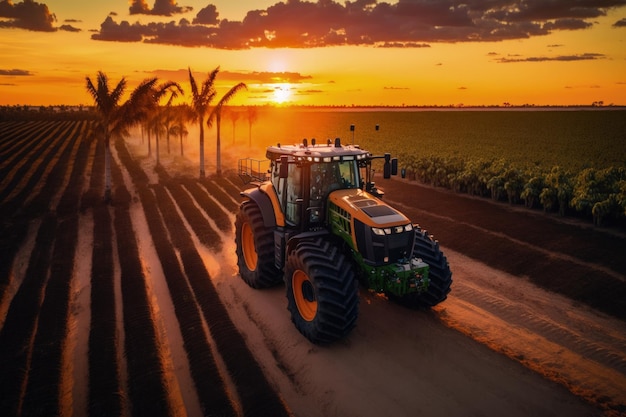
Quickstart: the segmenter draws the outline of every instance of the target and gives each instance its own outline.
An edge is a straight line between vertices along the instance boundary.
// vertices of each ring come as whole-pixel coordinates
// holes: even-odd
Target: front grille
[[[371,228],[355,218],[355,231],[358,249],[366,263],[372,265],[380,265],[388,263],[392,263],[411,257],[414,239],[414,234],[413,230],[407,231],[395,232],[394,227],[391,234],[380,235],[373,233]]]

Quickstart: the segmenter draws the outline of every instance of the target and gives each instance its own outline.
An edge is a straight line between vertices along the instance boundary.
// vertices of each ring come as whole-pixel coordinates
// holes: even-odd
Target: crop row
[[[40,223],[31,255],[21,284],[15,293],[8,308],[0,334],[0,355],[3,371],[0,376],[0,409],[3,415],[44,415],[51,410],[61,410],[61,398],[59,390],[63,376],[62,368],[65,338],[67,332],[72,273],[74,268],[73,255],[76,249],[78,234],[78,218],[82,186],[91,145],[88,141],[80,140],[84,123],[75,123],[72,129],[65,129],[63,135],[55,139],[53,147],[59,154],[42,156],[43,161],[25,175],[30,182],[42,172],[47,171],[47,179],[35,193],[19,192],[10,200],[11,204],[2,203],[3,220],[2,229],[3,260],[10,266],[2,268],[0,300],[4,300],[10,280],[10,267],[19,248],[25,239],[29,222]],[[9,189],[2,188],[2,196],[11,195],[11,189],[16,190],[15,182],[7,182]],[[9,161],[3,168],[23,171],[22,165]],[[11,149],[12,145],[3,135],[3,145]],[[43,154],[33,148],[35,154]],[[79,162],[74,163],[72,156]],[[60,198],[55,198],[60,192]]]
[[[143,176],[132,177],[140,197],[152,236],[163,267],[185,343],[195,383],[205,410],[222,415],[231,414],[229,401],[223,392],[216,392],[224,389],[223,381],[215,373],[216,364],[210,354],[208,336],[203,333],[200,321],[205,320],[215,345],[227,368],[230,375],[237,375],[236,383],[238,396],[244,415],[250,415],[261,410],[268,415],[287,415],[284,405],[264,376],[260,367],[247,347],[243,338],[232,322],[225,307],[220,299],[189,232],[179,214],[179,209],[198,237],[212,228],[200,210],[214,217],[221,217],[213,206],[206,207],[200,202],[193,203],[188,193],[159,166],[157,171],[165,185],[160,184],[146,187]],[[135,165],[122,142],[117,142],[116,149],[125,166]],[[178,261],[174,249],[179,253],[182,264]],[[220,243],[219,236],[209,232]],[[131,168],[128,172],[137,172],[137,168]]]
[[[142,264],[139,245],[143,237],[137,236],[131,213],[131,192],[138,196],[165,276],[198,398],[205,415],[250,415],[260,411],[279,416],[288,414],[283,403],[267,380],[221,302],[186,225],[193,227],[198,239],[217,251],[221,246],[221,233],[231,231],[229,217],[215,200],[237,192],[232,185],[228,191],[209,178],[202,181],[172,179],[159,168],[164,184],[149,184],[146,175],[120,142],[112,165],[114,206],[103,205],[104,151],[102,141],[93,140],[93,124],[89,122],[29,122],[25,123],[0,123],[1,186],[0,285],[0,360],[0,415],[59,415],[82,412],[73,402],[76,389],[87,394],[84,412],[90,416],[133,415],[175,416],[176,401],[164,361],[167,341],[158,331],[148,275]],[[74,298],[79,284],[75,269],[76,262],[90,262],[89,336],[80,338],[71,324],[78,307]],[[76,339],[86,341],[86,381],[75,380],[70,363],[76,355]],[[79,228],[91,224],[93,218],[93,242],[89,260],[77,259]],[[237,397],[226,391],[223,370],[218,369],[215,353],[221,356],[229,374],[236,375]],[[32,246],[23,273],[16,274],[18,252],[30,241]],[[133,191],[126,188],[124,175],[132,177]],[[223,204],[232,210],[233,199]]]
[[[495,160],[467,160],[460,158],[426,157],[416,158],[411,155],[401,155],[403,173],[407,178],[438,187],[442,187],[461,193],[491,198],[496,201],[507,201],[511,204],[523,203],[528,208],[542,207],[545,212],[558,211],[560,215],[571,214],[592,219],[594,224],[598,225],[623,222],[626,217],[626,166],[610,167],[601,169],[586,168],[576,174],[557,165],[547,172],[537,169],[522,169],[501,159]]]

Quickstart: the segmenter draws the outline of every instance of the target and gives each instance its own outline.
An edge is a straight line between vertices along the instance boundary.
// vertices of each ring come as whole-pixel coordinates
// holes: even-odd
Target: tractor
[[[314,344],[328,344],[347,336],[356,325],[359,308],[359,284],[410,308],[429,308],[445,300],[452,284],[452,274],[446,258],[431,235],[400,212],[383,201],[383,192],[374,182],[374,160],[377,168],[382,164],[383,177],[387,179],[397,174],[397,160],[389,155],[375,156],[356,145],[344,145],[337,139],[320,144],[304,139],[301,144],[283,146],[279,145],[267,147],[265,163],[270,166],[263,171],[261,161],[248,158],[239,160],[238,172],[243,181],[253,187],[241,192],[243,199],[235,219],[237,260],[240,277],[250,286],[257,289],[270,287],[285,282],[288,307],[296,328]]]

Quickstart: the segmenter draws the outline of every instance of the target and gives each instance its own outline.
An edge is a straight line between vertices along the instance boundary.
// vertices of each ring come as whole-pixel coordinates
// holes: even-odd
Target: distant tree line
[[[403,155],[399,158],[403,163],[403,173],[407,178],[438,187],[444,187],[455,192],[490,198],[495,201],[507,201],[511,204],[523,204],[528,208],[541,208],[547,212],[556,212],[562,216],[573,215],[591,219],[595,225],[626,225],[626,166],[602,168],[585,168],[577,172],[572,172],[559,166],[554,166],[548,171],[537,169],[520,169],[513,164],[502,159],[484,160],[477,159],[467,160],[458,157],[448,158],[436,156],[424,157],[416,157],[412,155]]]

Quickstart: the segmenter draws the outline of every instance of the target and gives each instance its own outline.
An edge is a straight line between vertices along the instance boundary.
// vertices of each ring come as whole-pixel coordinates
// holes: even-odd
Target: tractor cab
[[[303,231],[316,229],[325,225],[330,193],[336,190],[351,189],[362,189],[379,198],[383,197],[383,191],[377,188],[373,180],[372,159],[385,158],[384,176],[388,178],[393,174],[397,174],[397,160],[391,160],[388,154],[383,157],[376,157],[356,145],[342,145],[338,137],[334,142],[329,139],[325,144],[317,144],[315,139],[312,139],[310,145],[305,138],[301,144],[284,146],[279,145],[268,147],[266,157],[269,162],[268,176],[264,173],[259,176],[261,161],[248,160],[240,160],[239,173],[244,182],[258,181],[262,182],[269,180],[273,185],[287,227],[296,227]]]

